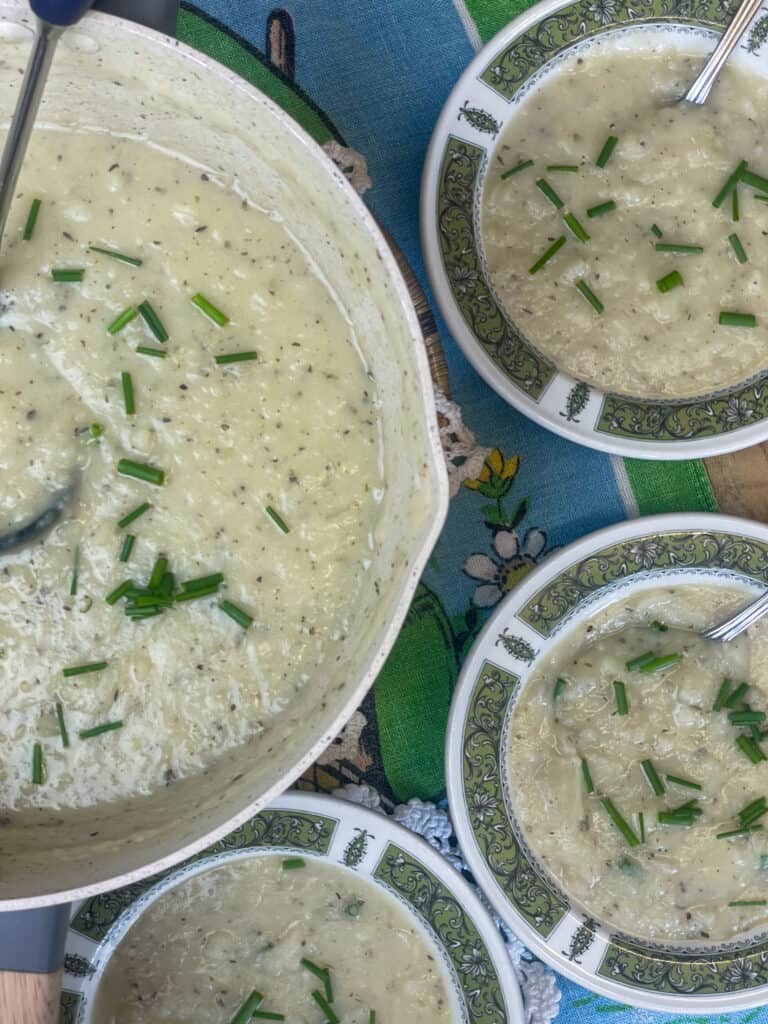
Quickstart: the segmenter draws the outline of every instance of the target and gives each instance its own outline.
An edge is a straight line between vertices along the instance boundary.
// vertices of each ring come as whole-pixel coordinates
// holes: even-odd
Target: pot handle
[[[171,36],[175,36],[179,6],[179,0],[99,0],[94,5],[94,9],[131,20]]]
[[[5,1024],[56,1024],[59,1018],[61,966],[70,914],[69,903],[25,911],[9,911],[0,913],[0,1020]]]

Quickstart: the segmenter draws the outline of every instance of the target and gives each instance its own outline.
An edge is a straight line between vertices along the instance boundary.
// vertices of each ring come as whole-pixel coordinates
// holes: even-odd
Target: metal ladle
[[[760,7],[763,0],[743,0],[733,19],[723,34],[715,49],[697,77],[680,102],[701,105],[705,103],[723,67]]]

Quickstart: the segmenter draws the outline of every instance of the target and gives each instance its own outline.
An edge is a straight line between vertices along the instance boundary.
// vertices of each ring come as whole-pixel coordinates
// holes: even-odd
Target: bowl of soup
[[[456,830],[471,869],[501,916],[541,957],[578,982],[613,999],[652,1009],[691,1013],[732,1012],[765,1002],[768,982],[763,954],[768,930],[768,728],[768,631],[764,619],[728,645],[703,638],[702,632],[751,602],[768,583],[768,531],[764,526],[724,516],[674,515],[636,520],[600,531],[564,549],[532,574],[494,613],[466,663],[452,706],[447,753],[448,789]]]
[[[672,22],[662,5],[547,3],[536,5],[500,32],[477,56],[451,93],[434,131],[424,171],[422,195],[422,236],[431,282],[453,334],[476,369],[507,401],[550,429],[595,448],[645,458],[681,458],[715,454],[747,446],[766,437],[765,382],[768,372],[764,335],[768,325],[762,256],[768,221],[768,156],[760,128],[760,110],[768,93],[768,56],[762,44],[765,22],[756,19],[704,106],[680,103],[731,15],[728,10]]]

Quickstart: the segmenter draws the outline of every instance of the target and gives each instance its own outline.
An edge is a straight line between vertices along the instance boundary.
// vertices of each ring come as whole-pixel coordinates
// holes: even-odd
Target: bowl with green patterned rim
[[[768,583],[768,526],[732,517],[703,514],[674,514],[630,520],[592,534],[555,554],[534,570],[495,610],[465,661],[454,695],[448,729],[446,768],[449,803],[455,830],[469,868],[501,918],[542,959],[583,986],[621,1002],[652,1009],[688,1013],[733,1012],[768,1002],[768,934],[749,934],[722,943],[690,942],[659,944],[622,934],[598,921],[560,887],[534,855],[519,828],[514,814],[515,784],[507,767],[511,718],[520,695],[542,658],[573,628],[609,604],[645,589],[689,582],[735,586],[758,594]]]
[[[491,282],[480,229],[480,209],[487,170],[496,159],[504,130],[527,91],[554,66],[580,47],[586,61],[594,38],[644,33],[697,40],[696,46],[708,51],[733,15],[737,2],[675,0],[542,0],[502,29],[474,58],[448,97],[434,129],[423,172],[421,198],[421,240],[429,278],[438,305],[456,341],[474,368],[510,404],[548,429],[590,447],[627,456],[652,459],[705,457],[743,448],[768,438],[768,367],[754,378],[710,394],[680,399],[653,400],[606,392],[564,373],[526,338],[514,321],[514,311],[503,307]],[[763,9],[739,49],[738,62],[768,76],[768,13]]]
[[[115,891],[94,896],[73,905],[66,947],[60,1024],[91,1024],[95,997],[111,956],[129,929],[159,897],[187,879],[221,865],[275,853],[304,860],[315,860],[350,871],[393,896],[415,921],[440,959],[443,978],[452,1004],[454,1021],[464,1024],[524,1024],[523,1004],[507,950],[493,921],[469,885],[434,848],[384,814],[375,813],[350,802],[312,793],[291,791],[211,847],[170,870]],[[378,1008],[376,1024],[395,1024]]]

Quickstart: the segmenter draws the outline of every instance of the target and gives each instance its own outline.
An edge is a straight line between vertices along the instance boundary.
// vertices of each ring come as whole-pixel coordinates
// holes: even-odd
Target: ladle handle
[[[51,24],[62,28],[70,26],[78,22],[92,5],[95,0],[30,0],[30,6],[35,14],[42,20]]]

